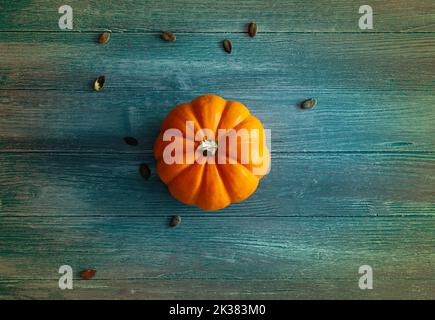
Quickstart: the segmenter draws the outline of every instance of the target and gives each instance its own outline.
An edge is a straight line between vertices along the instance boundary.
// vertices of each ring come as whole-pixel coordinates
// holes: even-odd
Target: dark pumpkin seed
[[[142,163],[141,165],[140,163],[140,166],[139,170],[142,177],[146,180],[148,180],[151,174],[151,172],[147,164]]]
[[[105,76],[99,76],[94,82],[94,90],[96,91],[100,91],[103,87],[105,83]]]
[[[105,44],[109,42],[111,34],[109,33],[111,32],[102,32],[99,36],[98,42],[101,44]]]
[[[171,218],[169,226],[174,227],[178,226],[181,222],[181,217],[178,215],[176,215]]]
[[[83,279],[92,279],[96,274],[96,270],[94,269],[85,269],[80,272],[80,277]]]
[[[162,32],[160,36],[162,40],[172,42],[176,41],[176,37],[173,33],[166,31],[167,32]]]
[[[248,33],[250,37],[255,37],[257,33],[257,24],[253,22],[251,22],[248,27]]]
[[[230,54],[232,51],[232,44],[230,40],[226,39],[223,42],[223,47],[226,52]]]
[[[124,137],[124,141],[129,145],[133,146],[137,146],[138,144],[138,140],[132,137]]]
[[[304,101],[300,104],[300,107],[303,109],[310,109],[314,107],[317,103],[317,100],[315,98],[311,98],[309,99],[308,99]]]

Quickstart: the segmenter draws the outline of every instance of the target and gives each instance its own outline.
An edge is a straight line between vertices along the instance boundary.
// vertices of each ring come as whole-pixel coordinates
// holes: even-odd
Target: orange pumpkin
[[[244,105],[236,101],[227,101],[218,96],[209,94],[198,97],[191,102],[178,105],[167,116],[161,125],[160,132],[154,147],[154,155],[157,162],[156,169],[162,181],[167,185],[170,192],[175,198],[186,204],[195,205],[205,210],[217,210],[246,199],[256,190],[260,179],[268,172],[270,164],[270,154],[265,144],[265,136],[263,127],[260,121],[252,115]],[[248,135],[233,135],[235,144],[231,144],[229,133],[221,133],[224,129],[229,130],[233,129],[233,133],[248,132]],[[168,156],[174,156],[175,152],[182,153],[181,161],[168,161]],[[164,134],[172,129],[180,133],[180,137],[171,136],[170,139]],[[190,120],[190,127],[185,124]],[[195,137],[191,136],[194,131]]]

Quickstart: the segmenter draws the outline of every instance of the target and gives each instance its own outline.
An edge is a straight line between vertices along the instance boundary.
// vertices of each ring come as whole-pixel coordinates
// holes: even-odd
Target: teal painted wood
[[[230,89],[218,91],[224,98],[243,101],[272,133],[272,152],[363,151],[387,152],[420,151],[435,151],[435,114],[433,110],[435,103],[435,94],[392,92],[343,93],[339,90],[291,90],[287,92]],[[192,100],[200,92],[156,91],[123,92],[108,88],[100,92],[64,92],[52,90],[46,91],[0,90],[0,150],[9,151],[112,152],[150,152],[159,131],[160,124],[168,112],[177,104]],[[315,96],[319,104],[312,110],[299,110],[298,105],[304,98]],[[121,139],[125,136],[134,136],[141,142],[137,148],[131,148]]]
[[[327,216],[336,217],[359,216],[392,216],[435,215],[435,158],[434,153],[300,153],[272,153],[272,169],[269,175],[263,178],[256,193],[246,201],[217,212],[205,212],[190,206],[183,205],[172,198],[155,172],[154,161],[151,153],[125,154],[83,153],[29,153],[3,153],[0,159],[0,198],[2,205],[0,216],[46,216],[49,222],[51,217],[90,216],[139,216],[146,220],[151,216],[166,216],[174,214],[201,216],[243,216],[276,217],[278,221],[283,216]],[[139,175],[138,167],[141,162],[149,163],[153,175],[147,182]]]
[[[417,91],[434,94],[435,89],[435,37],[431,34],[420,33],[380,34],[371,33],[355,34],[326,34],[310,33],[304,34],[282,33],[273,35],[261,34],[252,39],[245,34],[210,34],[206,35],[190,34],[179,35],[177,42],[169,43],[161,40],[158,34],[130,34],[112,35],[109,45],[99,45],[96,41],[97,33],[8,33],[0,33],[0,50],[2,57],[0,87],[4,89],[38,90],[89,91],[92,83],[98,75],[105,75],[107,82],[104,89],[119,92],[144,90],[149,91],[192,91],[205,93],[231,89],[254,90],[261,92],[279,91],[286,93],[290,90],[312,90],[383,91],[399,90],[408,93]],[[233,41],[233,53],[227,55],[222,48],[222,42],[226,37]]]
[[[179,297],[182,291],[188,297],[239,297],[264,297],[268,292],[273,297],[284,298],[310,297],[331,298],[331,292],[342,298],[345,290],[348,298],[395,297],[410,296],[410,291],[419,297],[434,298],[433,284],[435,279],[433,265],[435,240],[433,236],[435,229],[434,217],[392,218],[271,218],[258,217],[249,219],[212,216],[185,218],[179,227],[171,230],[167,225],[167,217],[140,217],[112,218],[104,217],[46,218],[42,217],[14,218],[2,218],[0,241],[3,247],[0,258],[2,268],[0,283],[10,283],[0,291],[0,297],[12,297],[21,292],[29,297],[47,296],[68,297],[85,297],[92,293],[91,297],[122,298],[135,297],[132,293],[138,289],[138,297],[152,297],[166,292],[166,298]],[[85,284],[77,281],[79,286],[71,292],[56,290],[58,278],[56,265],[70,264],[77,273],[83,268],[92,267],[98,269],[96,279]],[[370,264],[374,269],[376,291],[371,294],[358,289],[358,267],[363,264]],[[402,293],[405,282],[410,287]],[[148,286],[160,288],[156,289],[147,290]],[[121,289],[125,293],[116,297]],[[16,280],[21,286],[12,285]]]
[[[407,298],[434,299],[435,134],[433,105],[435,97],[435,4],[431,1],[374,1],[375,30],[363,33],[357,27],[359,2],[339,0],[329,5],[297,0],[267,2],[254,0],[209,2],[198,0],[157,2],[145,1],[114,2],[74,1],[75,31],[59,32],[56,1],[31,0],[0,3],[0,298],[143,298]],[[249,200],[213,214],[177,203],[156,176],[151,149],[162,118],[176,104],[208,91],[246,103],[272,132],[272,170]],[[57,287],[59,265],[71,264],[76,272],[75,291],[61,291]],[[375,273],[375,291],[358,289],[358,266],[371,263]],[[97,279],[80,282],[76,273],[85,267],[97,267]],[[306,113],[295,106],[306,97],[317,97],[319,105]],[[114,30],[110,43],[104,46],[96,44],[97,32],[106,28]],[[107,76],[107,86],[99,93],[91,92],[91,82],[102,73]],[[163,28],[177,33],[176,43],[162,42],[157,35]],[[148,162],[153,174],[148,182],[138,175],[138,164]],[[245,34],[247,22],[257,21],[260,32],[253,40]],[[170,215],[181,214],[184,220],[178,229],[170,229],[167,225]],[[124,135],[138,136],[141,144],[134,149],[121,142]],[[235,50],[229,56],[222,51],[221,40],[231,38]]]
[[[74,31],[93,31],[106,28],[119,32],[129,32],[158,31],[168,29],[178,32],[242,32],[246,30],[246,24],[253,20],[257,21],[261,32],[360,32],[358,21],[361,16],[358,12],[359,7],[366,3],[356,0],[338,0],[321,3],[317,1],[291,0],[276,0],[272,1],[254,0],[221,0],[216,2],[200,0],[172,0],[168,1],[138,0],[125,2],[121,1],[79,1],[69,3],[74,11]],[[435,6],[432,0],[373,0],[369,3],[374,9],[374,32],[382,32],[435,31]],[[53,0],[22,0],[20,1],[6,1],[0,4],[0,30],[27,31],[43,30],[48,31],[59,31],[58,22],[60,15],[57,10],[63,3]]]
[[[239,280],[221,281],[200,279],[178,280],[161,280],[135,279],[123,280],[105,279],[101,280],[95,279],[91,281],[81,280],[74,281],[74,290],[56,290],[56,280],[0,280],[0,285],[3,289],[0,293],[1,299],[15,299],[19,297],[23,299],[96,299],[161,299],[165,300],[172,299],[220,299],[225,300],[232,299],[322,299],[326,300],[337,299],[407,299],[411,300],[422,299],[433,300],[433,289],[435,281],[430,279],[394,280],[377,280],[376,290],[361,290],[355,285],[357,277],[351,280],[344,281],[339,279],[326,280],[321,277],[311,279],[273,280],[260,281],[256,280],[237,281]]]

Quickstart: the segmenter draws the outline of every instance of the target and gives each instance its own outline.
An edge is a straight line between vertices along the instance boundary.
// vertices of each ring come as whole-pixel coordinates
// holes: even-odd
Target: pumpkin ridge
[[[210,99],[216,99],[225,101],[225,103],[222,112],[220,112],[220,115],[218,123],[219,124],[222,118],[222,113],[223,115],[225,108],[226,110],[227,102],[222,97],[212,94],[206,94],[200,96],[196,98],[191,102],[192,106],[192,113],[194,114],[201,129],[208,129],[212,131],[216,139],[217,135],[218,125],[215,125],[215,128],[208,128],[206,124],[203,122],[209,122],[208,121],[200,116],[198,116],[198,112],[202,112],[202,110],[200,110],[204,108],[204,102],[201,102],[201,99],[205,99],[203,98],[207,97]]]
[[[205,167],[204,169],[204,164],[201,164],[200,167],[201,168],[200,173],[201,176],[199,178],[200,182],[196,189],[194,190],[190,190],[195,193],[191,202],[191,204],[192,204],[196,205],[198,197],[199,197],[200,191],[202,187],[204,179],[203,180],[204,175]],[[190,170],[194,164],[190,164],[189,166],[184,169],[171,180],[171,182],[167,183],[168,188],[170,192],[174,197],[178,199],[172,192],[171,189],[171,185],[175,180],[181,176],[181,174],[186,174],[189,168]]]
[[[235,128],[240,124],[250,117],[251,115],[250,111],[241,103],[237,101],[228,100],[230,101],[226,101],[226,103],[224,111],[222,114],[217,130],[222,129],[226,129],[226,130]],[[247,109],[248,115],[246,118],[242,120],[238,123],[236,125],[232,125],[230,128],[226,127],[227,128],[221,128],[222,123],[225,118],[226,117],[231,104],[233,104],[234,103],[238,103],[240,104]]]
[[[227,155],[225,155],[225,158],[227,162],[224,164],[232,164],[228,161],[231,159],[235,161],[236,163],[234,164],[238,164],[242,166],[243,166],[249,170],[250,170],[247,165],[242,163],[237,159],[232,158]],[[260,179],[262,179],[257,176],[253,174],[256,178],[260,180]]]
[[[193,119],[189,119],[185,118],[184,119],[185,124],[188,120],[190,120],[194,121],[194,131],[195,129],[195,124],[198,128],[198,131],[202,131],[202,125],[198,119],[194,108],[192,104],[193,103],[190,103],[191,115]],[[194,132],[194,135],[196,135],[197,132]],[[194,137],[193,141],[195,142],[195,136]]]
[[[245,200],[253,194],[257,188],[259,183],[260,183],[261,178],[260,178],[243,165],[239,163],[236,164],[239,165],[246,169],[249,173],[251,177],[255,182],[256,180],[256,186],[250,191],[246,194],[242,196],[240,196],[240,192],[235,191],[233,187],[227,187],[228,183],[226,179],[228,179],[228,177],[225,173],[221,174],[219,170],[225,171],[223,167],[218,168],[219,172],[219,174],[223,175],[223,176],[222,180],[225,186],[227,192],[230,197],[231,201],[231,203],[238,203]]]
[[[227,113],[228,107],[228,105],[230,101],[226,101],[226,102],[223,112],[221,114],[216,130],[215,135],[217,136],[222,122]]]
[[[251,113],[250,115],[234,127],[233,129],[238,130],[236,129],[240,129],[240,127],[241,127],[246,123],[252,119],[259,121],[261,123],[259,119],[253,115]]]
[[[184,136],[182,136],[181,139],[183,139],[183,153],[185,153],[184,147],[185,145],[188,141],[194,143],[194,153],[199,144],[199,142],[194,140],[188,139]],[[153,150],[155,160],[158,161],[160,161],[163,157],[163,150],[161,150],[162,152],[157,153]],[[163,141],[163,136],[163,135],[161,132],[158,137],[159,142],[160,141]],[[169,141],[165,141],[163,142],[171,142]],[[156,145],[157,144],[155,144],[154,149]]]
[[[181,107],[177,111],[172,114],[170,114],[164,119],[162,124],[160,128],[160,131],[165,131],[163,127],[163,125],[168,118],[169,116],[173,118],[177,118],[178,120],[182,122],[186,125],[186,122],[190,120],[194,122],[194,134],[196,134],[195,130],[198,129],[197,131],[202,131],[202,125],[198,119],[192,104],[190,102],[190,110],[189,114],[185,114],[184,110],[180,110],[182,105],[183,106],[187,104],[181,104],[174,108],[177,108]],[[192,140],[186,137],[185,132],[183,133],[183,137],[187,140],[192,141]],[[166,128],[166,130],[169,129],[175,129],[173,128]],[[193,137],[193,142],[196,139],[194,138]]]
[[[241,201],[239,200],[238,200],[228,191],[232,189],[229,186],[228,188],[228,183],[225,178],[225,176],[220,172],[224,169],[218,164],[217,166],[217,170],[220,178],[225,188],[225,191],[226,193],[229,197],[232,203],[237,203]],[[258,181],[260,180],[257,176],[252,173],[252,176],[258,180]],[[245,168],[247,167],[240,163],[236,160],[238,162],[236,163],[245,167]],[[229,159],[227,156],[226,158],[227,162]],[[248,167],[247,169],[249,170]],[[229,165],[229,162],[228,163]]]
[[[230,205],[232,201],[226,185],[224,180],[219,170],[218,165],[214,163],[210,163],[206,162],[204,165],[204,171],[201,182],[200,190],[197,196],[195,204],[199,207],[205,210],[218,210]],[[215,196],[210,196],[216,200],[208,203],[208,201],[204,202],[204,197],[207,199],[210,193]],[[209,188],[210,184],[219,186],[216,188]]]
[[[252,169],[247,166],[250,164],[244,164],[239,161],[239,159],[235,159],[231,157],[227,154],[226,153],[225,157],[228,162],[231,159],[235,161],[236,161],[236,163],[243,166],[249,170],[251,170]],[[261,163],[263,163],[265,160],[266,153],[263,150],[263,155]],[[260,180],[263,176],[259,176],[254,174],[252,174]],[[266,146],[267,151],[269,152],[269,151]]]
[[[206,171],[207,162],[204,163],[200,165],[204,168],[201,171],[200,183],[196,193],[195,196],[195,198],[193,202],[195,205],[195,206],[199,207],[198,203],[198,199],[201,193],[201,191],[204,187],[204,186],[206,179],[207,169]]]
[[[174,180],[179,176],[182,174],[191,167],[194,163],[190,164],[186,164],[188,165],[177,174],[173,176],[175,177],[173,177],[168,181],[165,183],[169,186],[173,180]],[[158,160],[159,162],[163,162],[163,160]]]
[[[195,98],[195,99],[190,102],[190,103],[192,107],[192,113],[195,118],[196,119],[198,124],[201,129],[203,129],[204,125],[201,120],[200,122],[198,119],[200,118],[197,114],[198,110],[196,110],[201,108],[197,106],[198,102],[197,100],[200,98],[204,97],[205,96],[209,96],[206,94]]]
[[[207,170],[205,170],[206,162],[205,164],[201,164],[201,168],[202,168],[200,175],[200,183],[196,191],[196,192],[193,203],[196,205],[199,196],[201,192],[202,187],[203,187],[205,171]]]
[[[224,187],[225,192],[228,197],[229,198],[232,203],[233,201],[232,195],[228,192],[228,188],[229,189],[223,176],[220,171],[221,169],[219,164],[216,164],[217,173],[219,177],[219,178],[222,182],[222,184]]]

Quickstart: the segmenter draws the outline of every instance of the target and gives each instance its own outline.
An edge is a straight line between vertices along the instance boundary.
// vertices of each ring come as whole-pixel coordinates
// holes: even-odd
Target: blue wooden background
[[[371,0],[374,13],[374,30],[361,31],[358,27],[360,1],[245,0],[97,1],[69,1],[74,10],[74,30],[59,31],[59,2],[52,0],[0,1],[0,299],[61,298],[167,299],[178,298],[353,298],[404,298],[435,299],[435,1]],[[243,102],[272,132],[272,169],[252,198],[218,212],[205,212],[176,202],[155,174],[152,147],[163,118],[172,107],[207,92]],[[74,290],[58,289],[58,267],[64,264],[71,265],[75,273]],[[366,263],[374,268],[374,290],[358,289],[358,267]],[[140,162],[149,163],[153,175],[145,182],[137,172]],[[102,92],[92,92],[91,83],[99,75],[106,75],[106,84]],[[319,100],[313,110],[300,110],[297,103],[312,96]],[[81,280],[77,272],[90,266],[98,271],[93,280]],[[176,33],[177,41],[170,44],[159,39],[162,29]],[[248,22],[256,21],[260,32],[252,39],[245,33]],[[96,42],[102,30],[112,30],[110,42],[103,46]],[[168,218],[176,213],[184,220],[175,230],[168,227]],[[226,38],[234,42],[231,56],[222,51],[221,41]],[[136,148],[124,144],[123,136],[134,136],[141,142]]]

